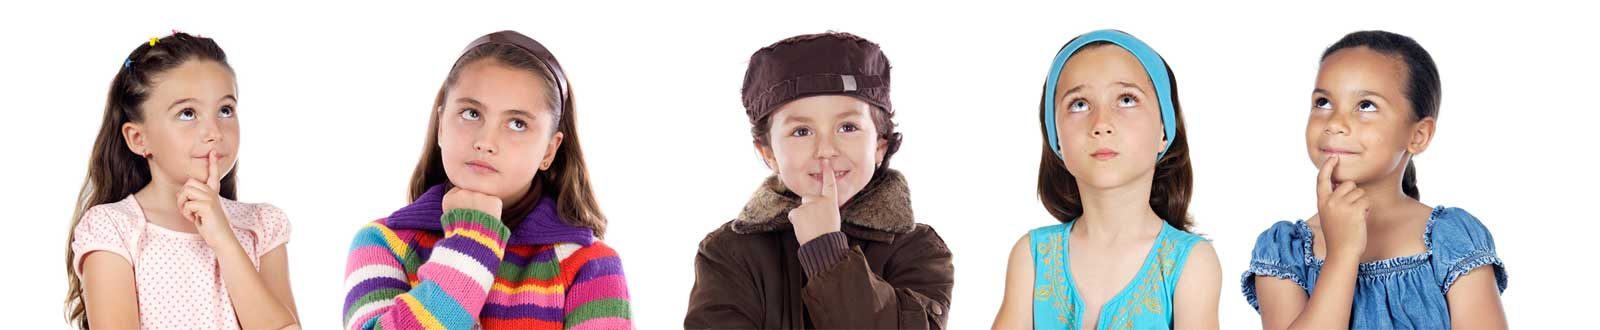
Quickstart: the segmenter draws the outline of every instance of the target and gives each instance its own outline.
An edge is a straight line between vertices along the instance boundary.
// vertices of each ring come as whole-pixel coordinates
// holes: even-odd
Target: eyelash
[[[1356,109],[1357,112],[1377,112],[1377,106],[1373,101],[1363,100],[1358,102]],[[1332,104],[1330,100],[1326,98],[1319,97],[1314,100],[1313,105],[1315,109],[1332,110]],[[1372,110],[1362,110],[1370,107]]]
[[[191,121],[197,119],[197,111],[193,108],[185,108],[178,112],[178,120],[183,121]],[[236,111],[232,105],[226,105],[219,108],[219,118],[230,118],[235,117]]]
[[[1358,112],[1376,112],[1377,108],[1376,104],[1370,101],[1364,101],[1359,102],[1357,108],[1356,108]],[[1370,106],[1372,110],[1361,110],[1368,107]]]
[[[1138,97],[1130,94],[1124,94],[1117,97],[1118,106],[1124,108],[1131,108],[1136,107],[1139,103]],[[1088,105],[1086,100],[1082,98],[1077,98],[1068,102],[1068,112],[1081,112],[1088,111]],[[1128,105],[1121,105],[1124,100],[1132,102],[1132,104]],[[1075,108],[1081,106],[1085,108],[1080,110]]]
[[[459,116],[463,119],[469,121],[477,121],[482,119],[482,115],[474,108],[464,108],[459,112]],[[522,132],[526,131],[529,125],[524,119],[513,119],[507,122],[507,128],[517,132]]]
[[[810,132],[811,128],[804,126],[792,128],[789,136],[794,137],[803,137],[812,135]],[[841,133],[852,133],[860,130],[859,126],[851,122],[847,122],[840,125],[839,129]]]

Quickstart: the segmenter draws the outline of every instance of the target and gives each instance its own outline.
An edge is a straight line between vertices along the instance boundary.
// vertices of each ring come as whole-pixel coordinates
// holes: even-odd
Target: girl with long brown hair
[[[513,30],[488,34],[469,44],[448,73],[432,107],[423,150],[411,180],[409,205],[362,228],[356,235],[348,256],[343,319],[349,329],[472,328],[558,329],[580,327],[611,329],[632,327],[626,283],[618,254],[601,240],[607,224],[595,201],[578,137],[572,85],[553,54],[540,43]]]
[[[299,328],[288,278],[286,243],[289,237],[289,223],[283,212],[270,204],[236,203],[236,164],[239,142],[239,99],[234,74],[221,48],[211,39],[180,33],[143,42],[127,57],[111,84],[103,119],[90,158],[89,169],[74,212],[66,263],[69,287],[66,305],[68,323],[80,328],[149,329]]]

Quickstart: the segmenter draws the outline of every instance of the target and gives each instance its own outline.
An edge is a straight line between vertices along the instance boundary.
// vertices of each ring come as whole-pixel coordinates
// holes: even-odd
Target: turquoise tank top
[[[1128,329],[1172,328],[1173,318],[1172,304],[1177,284],[1191,248],[1204,238],[1175,228],[1163,222],[1163,227],[1140,269],[1131,282],[1102,306],[1097,319],[1099,329]],[[1037,228],[1029,232],[1035,270],[1033,315],[1034,327],[1041,329],[1077,329],[1081,327],[1085,311],[1072,277],[1067,256],[1069,234],[1073,222]]]

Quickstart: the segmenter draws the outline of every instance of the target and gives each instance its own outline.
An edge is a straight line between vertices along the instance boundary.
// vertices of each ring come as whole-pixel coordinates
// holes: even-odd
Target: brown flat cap
[[[791,37],[756,51],[751,57],[742,88],[742,100],[751,124],[755,124],[789,101],[803,97],[818,95],[846,95],[855,97],[892,114],[893,110],[890,101],[890,63],[877,44],[852,34],[839,32],[827,32]]]

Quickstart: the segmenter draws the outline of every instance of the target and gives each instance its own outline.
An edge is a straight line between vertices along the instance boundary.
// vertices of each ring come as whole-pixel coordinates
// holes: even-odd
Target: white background
[[[0,99],[6,109],[0,128],[7,235],[0,237],[8,328],[57,328],[65,289],[64,239],[110,79],[136,45],[173,28],[215,38],[228,53],[239,80],[242,129],[240,196],[244,202],[270,202],[288,211],[294,225],[290,263],[300,316],[308,329],[336,328],[341,321],[343,258],[357,227],[404,205],[407,181],[418,155],[433,95],[462,46],[479,35],[503,29],[516,29],[543,42],[558,55],[576,88],[580,130],[600,203],[611,220],[608,242],[621,252],[629,279],[635,320],[641,328],[681,328],[697,243],[704,235],[734,216],[767,172],[752,149],[738,91],[749,54],[788,36],[839,29],[879,42],[894,66],[893,98],[906,142],[893,164],[910,178],[917,220],[937,228],[954,253],[957,279],[949,323],[959,329],[987,328],[999,306],[1007,249],[1029,229],[1054,223],[1034,197],[1039,142],[1037,104],[1048,61],[1069,38],[1094,29],[1117,28],[1139,37],[1161,52],[1176,72],[1192,149],[1197,188],[1191,209],[1199,231],[1214,240],[1223,267],[1221,319],[1223,328],[1258,328],[1259,319],[1240,294],[1238,281],[1256,235],[1274,221],[1313,214],[1313,167],[1303,149],[1303,130],[1320,51],[1349,31],[1380,28],[1414,37],[1432,53],[1443,75],[1443,103],[1436,141],[1417,161],[1424,203],[1465,207],[1491,228],[1511,278],[1503,298],[1511,324],[1527,328],[1581,327],[1592,306],[1596,184],[1591,154],[1596,70],[1593,9],[1517,1],[1518,7],[1334,2],[1223,4],[995,4],[975,1],[955,4],[757,3],[687,4],[588,2],[397,7],[381,3],[234,5],[173,3],[51,4],[12,1],[0,8]]]

